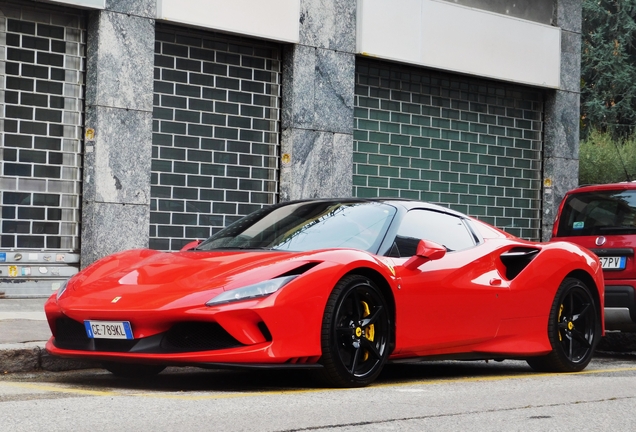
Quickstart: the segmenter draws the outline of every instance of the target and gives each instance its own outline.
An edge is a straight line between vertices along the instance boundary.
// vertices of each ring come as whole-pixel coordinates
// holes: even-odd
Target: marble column
[[[542,239],[546,241],[551,237],[553,224],[561,201],[566,192],[578,186],[579,158],[580,85],[581,37],[582,11],[582,0],[557,0],[555,23],[561,30],[561,67],[560,90],[546,91],[544,133],[543,190]]]
[[[82,268],[106,255],[126,249],[148,247],[150,204],[150,179],[152,144],[153,78],[156,0],[106,0],[106,10],[90,12],[88,27],[84,173],[82,208],[81,261]]]
[[[284,53],[283,70],[280,200],[285,201],[304,198],[329,197],[348,197],[352,195],[353,155],[353,111],[354,105],[356,30],[356,2],[351,0],[300,0],[300,43],[287,47]]]

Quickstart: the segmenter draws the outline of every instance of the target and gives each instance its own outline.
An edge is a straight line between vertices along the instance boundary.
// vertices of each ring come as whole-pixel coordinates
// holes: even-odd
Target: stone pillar
[[[566,192],[578,186],[579,158],[580,85],[581,37],[582,11],[582,0],[557,0],[555,24],[561,28],[561,67],[560,90],[548,91],[545,103],[544,142],[542,239],[546,241],[551,237],[552,229],[559,205]]]
[[[108,254],[131,248],[147,247],[149,234],[150,196],[150,182],[152,142],[153,79],[156,0],[106,0],[106,10],[91,12],[88,23],[84,176],[82,206],[81,263],[83,267]]]
[[[300,43],[289,47],[284,51],[283,74],[280,197],[281,201],[305,198],[326,197],[348,197],[352,195],[353,161],[353,115],[355,76],[356,22],[356,2],[351,0],[301,0],[300,29]]]

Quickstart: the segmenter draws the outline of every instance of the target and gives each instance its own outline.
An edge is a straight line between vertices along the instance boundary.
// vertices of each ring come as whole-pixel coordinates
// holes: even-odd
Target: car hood
[[[147,307],[160,307],[187,298],[196,303],[204,302],[224,290],[237,288],[277,277],[312,262],[317,262],[310,252],[250,251],[226,251],[218,252],[193,251],[169,253],[147,250],[134,250],[113,255],[98,261],[79,273],[70,280],[66,292],[60,298],[57,304],[73,303],[74,308],[83,303],[86,308],[91,304],[117,301],[122,303],[117,306],[143,304]]]

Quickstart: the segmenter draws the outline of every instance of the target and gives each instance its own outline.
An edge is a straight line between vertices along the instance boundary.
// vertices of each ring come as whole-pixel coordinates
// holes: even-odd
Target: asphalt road
[[[389,366],[374,385],[360,389],[331,389],[318,386],[311,375],[294,371],[248,371],[204,370],[192,368],[170,368],[149,381],[124,380],[98,369],[58,373],[8,374],[0,377],[0,430],[7,431],[211,431],[458,431],[462,430],[505,431],[606,431],[636,431],[636,355],[596,357],[582,374],[540,374],[532,372],[524,362],[435,362]]]

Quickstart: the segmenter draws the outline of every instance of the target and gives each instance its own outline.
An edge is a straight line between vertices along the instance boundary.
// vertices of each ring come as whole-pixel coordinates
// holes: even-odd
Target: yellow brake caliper
[[[560,308],[558,318],[558,323],[560,323],[562,314],[564,307],[562,303],[560,306]],[[561,342],[562,340],[562,338],[561,331],[558,331],[559,339]]]
[[[375,332],[373,323],[365,328],[365,336],[369,341],[373,342],[374,340]],[[367,303],[363,301],[360,303],[362,303],[364,310],[363,317],[366,317],[370,315],[370,309],[368,303]],[[369,356],[369,352],[365,350],[364,355],[363,361],[367,360]]]

